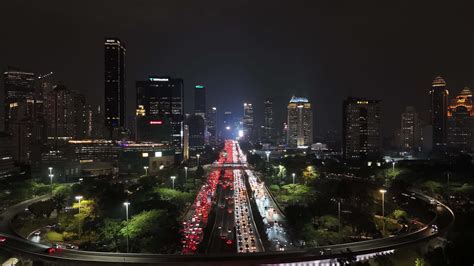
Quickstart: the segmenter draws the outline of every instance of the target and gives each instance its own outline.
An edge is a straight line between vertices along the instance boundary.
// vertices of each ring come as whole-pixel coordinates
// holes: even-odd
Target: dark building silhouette
[[[447,122],[448,100],[448,91],[445,80],[439,76],[434,79],[432,83],[432,87],[430,91],[430,109],[431,121],[433,133],[432,135],[433,139],[433,150],[438,151],[446,150],[445,149],[447,145]]]
[[[189,130],[189,148],[192,150],[201,150],[204,148],[205,142],[205,122],[202,116],[198,115],[191,115],[186,121],[187,126],[188,124]]]
[[[264,103],[264,115],[263,136],[263,141],[268,142],[272,142],[273,140],[273,133],[274,129],[273,122],[273,103],[271,99],[267,99]]]
[[[183,121],[184,117],[183,113],[184,103],[183,104],[184,89],[183,80],[166,77],[150,77],[147,81],[136,81],[136,100],[137,136],[144,136],[140,131],[145,131],[148,129],[139,125],[154,123],[155,126],[162,125],[164,130],[167,130],[165,123],[169,121],[171,130],[170,143],[175,150],[176,154],[182,154]],[[162,141],[168,141],[168,137],[167,139]]]
[[[109,131],[111,137],[115,128],[124,127],[125,117],[125,57],[126,49],[124,44],[117,38],[106,38],[104,45],[104,66],[105,74],[104,72],[105,85],[104,89],[105,93],[105,99],[104,104],[105,108],[104,112],[105,116],[105,125]]]
[[[380,131],[381,113],[380,100],[372,100],[350,97],[343,102],[343,158],[350,160],[359,160],[376,159],[381,156],[381,140]]]
[[[206,110],[206,87],[203,85],[197,85],[195,86],[194,95],[194,113],[195,115],[199,115],[205,118]]]

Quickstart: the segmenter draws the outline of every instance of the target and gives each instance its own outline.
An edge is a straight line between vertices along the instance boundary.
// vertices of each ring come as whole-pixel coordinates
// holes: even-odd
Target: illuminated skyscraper
[[[5,121],[5,127],[8,132],[9,126],[9,122],[20,118],[22,119],[26,118],[29,119],[33,118],[34,111],[35,91],[35,82],[36,78],[34,73],[17,69],[12,67],[8,67],[7,71],[4,72],[5,106],[4,111]],[[23,113],[19,113],[21,110]]]
[[[152,129],[149,127],[155,128],[159,127],[162,128],[163,135],[161,142],[170,142],[175,149],[176,154],[182,154],[182,136],[183,132],[184,106],[183,100],[184,92],[183,79],[175,79],[168,77],[151,77],[146,81],[136,81],[136,100],[137,136],[141,135]],[[168,127],[170,128],[171,134],[166,137],[165,131],[168,132]],[[159,141],[156,135],[152,141]],[[142,141],[147,139],[138,139]]]
[[[474,109],[473,92],[466,86],[454,99],[452,99],[448,109],[448,147],[455,151],[468,152],[474,149]]]
[[[104,72],[105,85],[104,89],[105,95],[105,112],[104,110],[105,118],[105,124],[110,133],[110,137],[115,128],[124,127],[125,119],[125,57],[126,49],[124,44],[117,38],[106,38],[104,45],[104,57],[105,73]]]
[[[195,115],[199,115],[203,118],[205,118],[206,108],[206,87],[203,85],[197,85],[195,86],[194,95],[194,113]]]
[[[253,105],[250,103],[244,103],[244,108],[243,121],[242,119],[243,125],[243,134],[245,139],[248,140],[253,140],[254,134],[254,124]]]
[[[421,143],[421,128],[419,116],[414,107],[407,106],[405,112],[401,114],[401,119],[400,142],[400,147],[402,151],[407,152],[413,152],[420,151]]]
[[[267,99],[264,103],[264,115],[263,136],[263,140],[266,142],[270,142],[272,141],[274,136],[273,135],[274,128],[273,127],[273,103],[271,99]]]
[[[448,95],[449,93],[447,88],[446,83],[443,78],[438,76],[434,80],[432,83],[432,87],[429,93],[431,99],[430,104],[430,108],[431,122],[433,129],[433,149],[439,151],[445,149],[447,144],[447,122],[448,100]]]
[[[207,115],[206,116],[206,122],[207,126],[208,138],[209,145],[215,145],[217,142],[217,108],[215,107],[211,107],[208,111]]]
[[[343,106],[343,158],[351,160],[357,160],[376,159],[381,156],[381,141],[380,132],[381,112],[380,101],[376,100],[370,100],[350,97],[344,101]]]
[[[311,105],[308,99],[301,97],[297,97],[293,96],[290,101],[288,105],[288,118],[287,145],[291,147],[303,147],[310,146],[313,142],[313,131],[312,114]]]

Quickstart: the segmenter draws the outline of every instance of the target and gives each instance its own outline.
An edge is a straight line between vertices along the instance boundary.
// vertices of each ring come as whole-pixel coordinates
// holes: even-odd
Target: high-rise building
[[[204,118],[205,118],[206,110],[206,87],[203,85],[197,85],[195,86],[194,95],[194,113],[195,115],[199,115]]]
[[[421,142],[422,138],[421,133],[421,128],[419,116],[414,107],[410,106],[405,108],[405,112],[401,114],[400,143],[400,149],[405,152],[416,152],[421,150]]]
[[[204,118],[200,115],[191,115],[186,121],[187,126],[188,124],[189,130],[189,148],[192,150],[201,150],[204,148],[205,142],[205,123]]]
[[[380,157],[382,149],[381,148],[380,126],[381,118],[381,104],[379,100],[372,100],[350,97],[343,102],[343,158],[351,160],[357,160],[376,159]]]
[[[4,132],[0,132],[0,183],[4,178],[9,178],[13,176],[18,175],[20,169],[14,165],[14,159],[13,155],[15,151],[15,146],[12,140],[12,136]]]
[[[183,160],[185,160],[185,161],[189,159],[189,126],[185,124],[184,126],[183,124]]]
[[[274,132],[273,125],[273,103],[271,99],[267,99],[264,103],[264,115],[263,136],[263,141],[268,142],[272,142],[274,136],[273,135],[273,130]]]
[[[447,145],[447,122],[448,100],[448,91],[445,80],[439,76],[434,79],[432,83],[432,87],[429,93],[431,98],[430,107],[431,123],[433,127],[433,150],[439,151],[445,149]]]
[[[254,138],[254,120],[253,107],[252,103],[246,103],[248,102],[244,103],[244,107],[243,120],[242,119],[243,125],[243,135],[246,140],[253,140]]]
[[[11,67],[9,67],[4,73],[4,87],[5,91],[4,96],[5,107],[4,111],[5,121],[5,127],[8,132],[9,128],[9,122],[17,119],[21,116],[21,119],[32,119],[34,114],[34,104],[36,93],[35,86],[36,78],[34,73]]]
[[[75,91],[69,90],[65,85],[53,85],[51,90],[45,91],[44,96],[45,115],[47,123],[46,130],[48,139],[51,140],[57,145],[59,140],[76,139],[86,138],[87,124],[85,96]]]
[[[136,109],[137,127],[137,136],[140,136],[141,132],[147,131],[149,126],[161,127],[165,131],[171,130],[171,134],[160,142],[171,142],[171,145],[174,147],[176,154],[182,155],[183,143],[182,144],[183,131],[184,109],[184,87],[182,79],[176,79],[168,77],[150,77],[147,81],[136,81],[136,97],[137,105]],[[137,139],[140,140],[147,140],[145,139]]]
[[[217,108],[215,107],[211,107],[208,111],[206,116],[206,120],[208,136],[208,144],[212,146],[217,144]]]
[[[287,136],[287,145],[291,147],[305,147],[310,146],[313,142],[313,130],[312,115],[311,104],[307,98],[293,96],[290,101],[288,105],[288,118],[287,123],[288,127]]]
[[[115,128],[124,127],[125,117],[125,57],[126,49],[124,44],[117,38],[106,38],[104,44],[104,61],[105,71],[104,75],[105,85],[105,100],[104,104],[105,108],[105,124],[110,133],[110,137]]]
[[[468,152],[474,149],[474,103],[472,91],[466,86],[456,97],[451,100],[448,110],[448,147],[452,150],[462,152]]]

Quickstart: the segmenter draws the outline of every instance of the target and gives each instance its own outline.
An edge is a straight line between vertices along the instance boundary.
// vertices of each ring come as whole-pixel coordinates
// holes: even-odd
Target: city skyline
[[[72,16],[63,20],[73,28],[63,37],[82,57],[75,55],[68,59],[67,50],[56,44],[49,45],[41,44],[18,53],[4,53],[26,41],[24,36],[14,36],[10,42],[0,44],[4,61],[0,62],[1,69],[11,64],[38,73],[56,72],[55,76],[71,89],[83,92],[92,104],[104,104],[93,96],[94,92],[103,90],[101,55],[101,45],[105,36],[116,36],[127,44],[126,91],[128,122],[134,112],[134,82],[142,77],[154,74],[183,77],[185,88],[185,99],[192,99],[194,84],[202,83],[206,85],[210,96],[207,102],[223,111],[227,108],[235,114],[241,107],[241,103],[247,100],[255,103],[255,114],[262,113],[264,108],[259,103],[264,101],[268,92],[273,91],[277,93],[274,106],[282,106],[292,95],[301,95],[310,99],[316,110],[329,110],[325,113],[315,112],[314,121],[316,134],[322,134],[327,130],[340,129],[340,123],[330,123],[341,116],[341,101],[349,96],[377,98],[386,103],[382,109],[383,116],[390,121],[397,119],[406,106],[415,106],[417,110],[424,110],[429,106],[425,96],[433,78],[440,74],[445,78],[450,91],[456,93],[466,86],[473,88],[472,71],[472,37],[457,42],[455,47],[450,43],[463,35],[470,20],[461,13],[470,8],[470,2],[455,4],[443,3],[443,11],[452,19],[436,21],[435,16],[436,3],[426,6],[419,3],[410,7],[405,22],[399,25],[383,19],[380,26],[368,27],[363,15],[370,18],[379,16],[370,12],[378,8],[366,5],[357,6],[347,3],[337,12],[331,4],[311,6],[307,10],[320,10],[311,17],[311,21],[324,23],[334,30],[334,34],[320,28],[310,28],[315,37],[309,39],[299,34],[311,24],[302,19],[291,20],[298,6],[290,7],[287,15],[277,14],[268,18],[270,22],[275,22],[275,27],[281,24],[276,18],[291,22],[289,26],[298,30],[292,34],[287,28],[282,30],[285,37],[297,37],[294,42],[287,40],[274,47],[265,55],[257,53],[267,44],[243,43],[233,37],[221,39],[227,36],[223,27],[231,27],[230,33],[237,32],[264,40],[274,40],[276,36],[265,31],[255,23],[259,20],[255,12],[264,8],[259,4],[253,7],[254,11],[249,11],[246,4],[231,6],[210,6],[200,18],[199,23],[205,30],[199,44],[187,45],[185,41],[196,37],[195,29],[186,30],[187,20],[174,27],[153,29],[157,36],[146,41],[139,35],[150,36],[137,29],[143,28],[153,22],[152,18],[135,19],[135,24],[126,26],[118,20],[129,16],[120,4],[116,7],[117,15],[110,20],[94,19],[94,13],[101,10],[102,6],[84,11],[87,4],[77,7],[73,14],[86,14],[82,17]],[[64,15],[56,11],[61,9],[61,4],[53,1],[37,7],[38,11],[33,14],[20,3],[6,3],[6,9],[20,10],[18,23],[25,23],[20,18],[50,14],[37,24],[46,28]],[[232,12],[241,10],[241,15],[248,20],[252,28],[244,27],[231,17],[225,20],[221,28],[213,25],[214,20]],[[276,129],[285,119],[285,109],[275,108],[274,113]],[[342,21],[335,23],[333,18],[352,9],[360,12],[360,16],[341,17]],[[403,7],[395,7],[391,10],[381,8],[381,12],[389,18],[396,17]],[[219,39],[218,49],[203,61],[202,55],[209,53],[208,44]],[[410,22],[415,19],[415,14],[422,17],[421,21],[430,21],[429,27],[422,23],[412,29]],[[382,123],[383,135],[392,134],[397,125]],[[156,4],[150,4],[147,8],[133,7],[131,11],[149,13]],[[81,41],[73,34],[77,21],[81,21]],[[332,52],[322,54],[334,40],[340,45]],[[297,41],[303,44],[307,56],[303,57],[297,46]],[[242,54],[247,52],[256,59],[257,65]],[[178,12],[177,6],[169,5],[170,15]],[[198,16],[190,12],[195,6],[190,5],[183,8],[193,16]],[[442,40],[430,41],[439,33],[444,34]],[[226,63],[220,58],[225,54],[233,63]],[[192,113],[192,104],[187,104],[185,112]],[[420,44],[415,46],[407,46],[405,40]],[[56,30],[43,32],[47,36],[55,34]],[[163,20],[169,23],[173,20],[168,15]],[[218,12],[218,18],[211,17],[212,12]],[[261,124],[262,117],[256,117],[256,122]],[[312,49],[304,46],[317,43]],[[9,14],[0,19],[7,22]],[[382,43],[371,46],[373,40]],[[379,28],[383,27],[385,31],[382,36]],[[280,64],[273,64],[281,56]],[[45,38],[47,43],[56,38]],[[273,79],[274,74],[279,74],[279,79]],[[226,91],[232,100],[226,99]],[[164,43],[179,44],[169,46]],[[176,34],[183,31],[182,36]]]

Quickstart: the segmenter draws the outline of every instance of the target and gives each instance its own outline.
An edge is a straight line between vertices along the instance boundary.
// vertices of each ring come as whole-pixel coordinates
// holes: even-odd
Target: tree
[[[100,232],[99,237],[100,235],[101,239],[109,243],[110,243],[110,248],[115,250],[117,249],[120,236],[120,232],[122,227],[121,223],[119,220],[111,219],[105,219],[102,225],[99,230]]]
[[[159,195],[161,200],[167,201],[179,208],[180,208],[184,207],[186,203],[190,202],[193,200],[193,196],[191,193],[187,192],[182,192],[180,191],[167,188],[162,188],[158,187],[154,189]]]
[[[395,219],[400,220],[398,219],[406,218],[407,216],[407,215],[406,211],[398,209],[397,209],[393,211],[392,215]]]
[[[37,202],[30,205],[28,208],[32,214],[38,218],[42,218],[44,217],[49,218],[51,214],[54,210],[55,209],[55,205],[53,201],[51,200],[47,200],[45,201]]]
[[[71,196],[72,190],[70,186],[64,185],[58,185],[54,187],[52,201],[54,202],[55,208],[58,214],[62,211],[61,210],[66,206],[67,197],[68,198]]]
[[[415,266],[427,266],[427,264],[423,258],[416,258],[415,261]]]
[[[304,169],[303,174],[304,185],[305,184],[306,184],[314,182],[319,176],[319,174],[318,174],[313,166],[308,166]]]

